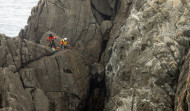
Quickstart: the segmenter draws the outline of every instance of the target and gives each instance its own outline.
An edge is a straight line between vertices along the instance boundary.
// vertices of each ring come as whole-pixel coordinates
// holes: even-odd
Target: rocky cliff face
[[[89,85],[89,68],[83,56],[72,50],[66,50],[55,53],[46,48],[41,45],[17,38],[8,38],[1,35],[0,37],[1,45],[0,47],[2,52],[0,59],[1,66],[0,70],[1,86],[1,93],[0,91],[1,99],[1,105],[2,111],[6,110],[11,111],[55,111],[53,110],[60,111],[66,110],[73,111],[77,110],[80,105],[85,98],[87,94]]]
[[[115,33],[111,33],[111,45],[107,47],[106,62],[106,84],[109,93],[109,97],[106,103],[105,111],[110,111],[152,111],[156,110],[161,111],[170,111],[174,110],[174,100],[176,89],[176,84],[178,79],[180,67],[184,60],[183,58],[186,54],[187,50],[189,47],[189,6],[187,1],[173,0],[172,1],[168,0],[145,0],[143,1],[133,0],[131,9],[130,14],[117,30],[113,31]],[[188,109],[188,78],[186,83],[182,82],[186,80],[187,74],[182,74],[187,72],[182,70],[179,80],[178,92],[176,96],[176,110],[180,111],[184,108],[184,111]],[[187,65],[183,67],[187,67],[188,63],[186,63]],[[184,91],[180,92],[182,88]]]
[[[69,43],[73,46],[79,48],[79,51],[87,58],[89,58],[90,63],[98,62],[102,47],[102,41],[108,39],[106,36],[112,26],[112,22],[113,22],[115,18],[126,15],[125,14],[129,7],[130,3],[129,1],[121,0],[76,0],[40,0],[37,6],[32,9],[32,13],[28,20],[28,24],[25,28],[21,30],[19,35],[22,39],[26,39],[35,42],[39,44],[43,34],[49,31],[53,32],[62,38],[66,37],[69,38]],[[122,6],[121,10],[118,9]]]
[[[175,111],[188,111],[190,106],[190,94],[189,96],[190,91],[189,88],[190,88],[189,84],[190,86],[190,77],[189,68],[190,68],[189,64],[189,60],[190,56],[189,58],[190,53],[188,52],[187,56],[185,57],[185,61],[180,71],[180,75],[178,80],[178,84],[176,92],[175,101]]]
[[[0,111],[77,111],[150,111],[187,111],[189,108],[189,55],[188,51],[190,38],[189,15],[190,6],[188,0],[93,0],[40,0],[37,6],[32,9],[32,13],[28,21],[28,25],[20,33],[18,38],[8,38],[1,34],[0,43],[0,49],[2,53],[0,57],[0,62],[1,66],[0,71]],[[60,39],[67,36],[72,47],[68,50],[62,50],[56,53],[48,49],[45,40],[48,31],[53,32]]]

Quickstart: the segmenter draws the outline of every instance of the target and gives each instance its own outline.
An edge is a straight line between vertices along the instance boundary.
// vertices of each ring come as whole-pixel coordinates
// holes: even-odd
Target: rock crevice
[[[0,56],[0,88],[0,110],[31,111],[37,110],[42,111],[110,111],[151,111],[155,110],[164,111],[187,111],[189,108],[189,77],[189,49],[190,35],[189,2],[186,0],[184,1],[176,0],[90,0],[40,0],[37,6],[32,9],[32,14],[28,20],[28,25],[20,33],[19,38],[9,38],[4,35],[0,35],[0,49],[2,53]],[[58,38],[58,43],[62,38],[67,37],[71,46],[70,49],[60,51],[55,53],[46,48],[47,43],[45,42],[49,31]],[[60,44],[56,43],[57,47]]]

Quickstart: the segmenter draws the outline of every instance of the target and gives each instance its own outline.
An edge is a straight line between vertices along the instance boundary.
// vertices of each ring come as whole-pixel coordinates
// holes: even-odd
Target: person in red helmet
[[[53,37],[51,33],[50,33],[47,39],[48,42],[49,40],[50,45],[49,43],[49,47],[51,47],[52,49],[52,47],[56,48],[55,43],[56,37],[54,35]]]

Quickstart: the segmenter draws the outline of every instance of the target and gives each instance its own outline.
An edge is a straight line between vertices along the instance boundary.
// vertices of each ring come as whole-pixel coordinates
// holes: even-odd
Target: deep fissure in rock
[[[104,77],[102,81],[100,82],[97,81],[97,78],[99,77],[93,78],[95,79],[91,78],[90,81],[89,92],[87,93],[87,97],[85,101],[85,105],[84,109],[80,110],[83,111],[103,111],[105,103],[104,105],[104,103],[106,96],[107,98],[107,93],[105,81],[105,74],[104,72]]]
[[[106,15],[100,12],[99,12],[102,16],[104,19],[105,20],[111,20],[111,16]]]
[[[187,104],[188,102],[186,101],[186,99],[183,100],[184,103],[184,106],[183,107],[185,111],[188,111],[188,104]],[[186,93],[184,98],[186,98],[187,97],[187,94]],[[186,92],[187,93],[187,92]]]
[[[89,81],[90,85],[89,86],[89,90],[87,94],[86,99],[82,101],[80,106],[85,106],[82,108],[80,108],[80,111],[103,111],[104,109],[105,104],[105,100],[108,96],[105,80],[105,73],[104,71],[104,76],[102,80],[103,81],[98,81],[98,75],[97,73],[95,78],[91,77]],[[92,2],[91,3],[91,8],[95,10],[101,15],[104,20],[109,20],[114,19],[111,17],[115,17],[117,14],[119,10],[121,4],[120,0],[117,0],[115,6],[115,8],[111,11],[113,11],[111,16],[106,15],[102,13],[97,10],[96,9]],[[102,55],[105,51],[107,47],[107,43],[108,43],[110,34],[111,27],[110,30],[107,30],[106,33],[103,34],[103,39],[106,35],[107,36],[106,39],[102,40],[101,49],[101,53],[100,51],[98,62],[100,62],[102,58]],[[94,16],[96,19],[95,13]]]
[[[55,111],[56,110],[56,106],[54,101],[50,100],[50,107],[49,105],[50,109],[49,107],[50,111]]]
[[[108,40],[103,40],[102,45],[101,51],[99,56],[99,60],[98,60],[100,63],[102,55],[105,50],[107,46]]]
[[[3,108],[2,101],[3,101],[2,94],[0,94],[0,108]]]
[[[35,101],[34,94],[34,89],[35,91],[34,87],[30,92],[32,99],[32,101]],[[34,111],[36,111],[35,102],[33,102],[32,105],[34,107],[32,107]]]

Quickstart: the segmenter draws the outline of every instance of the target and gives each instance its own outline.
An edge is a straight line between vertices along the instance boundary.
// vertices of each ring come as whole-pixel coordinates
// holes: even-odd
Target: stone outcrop
[[[8,38],[1,34],[0,39],[0,48],[2,53],[0,59],[1,63],[0,74],[0,96],[1,100],[0,109],[5,108],[1,110],[16,111],[64,111],[62,110],[76,111],[78,107],[80,107],[81,102],[85,99],[88,91],[89,83],[89,67],[85,61],[84,57],[77,52],[73,50],[65,50],[57,52],[53,52],[47,48],[45,48],[41,45],[17,38]]]
[[[25,38],[29,40],[34,41],[39,43],[39,41],[44,33],[48,31],[51,31],[55,33],[59,36],[62,37],[66,37],[70,38],[70,41],[74,44],[80,40],[88,42],[93,39],[98,40],[96,39],[101,39],[101,36],[99,32],[99,27],[96,23],[96,21],[91,12],[90,2],[89,0],[85,1],[81,0],[76,1],[74,0],[52,0],[40,0],[37,6],[32,9],[32,14],[28,20],[28,24],[25,28],[25,29],[21,31],[20,36],[21,34],[21,38]]]
[[[0,35],[0,50],[2,54],[0,56],[0,111],[8,110],[13,111],[81,111],[174,111],[187,111],[189,108],[189,56],[190,28],[189,24],[190,20],[189,16],[190,6],[190,2],[186,0],[40,0],[37,6],[32,9],[32,13],[28,20],[28,24],[25,29],[21,30],[19,38],[8,38],[4,35]],[[57,42],[66,37],[69,39],[70,49],[57,52],[53,52],[47,48],[46,38],[50,30],[57,38]]]
[[[89,83],[89,77],[85,74],[89,74],[88,64],[91,63],[98,62],[100,59],[102,43],[102,36],[109,32],[112,25],[111,16],[113,19],[116,13],[115,7],[118,2],[114,1],[104,1],[106,2],[98,1],[103,5],[99,6],[95,1],[86,0],[88,1],[78,0],[79,1],[71,0],[56,0],[52,1],[48,0],[40,0],[37,6],[32,9],[31,15],[28,20],[28,25],[23,29],[21,31],[19,35],[21,39],[17,39],[22,42],[24,38],[25,39],[29,40],[32,45],[28,48],[24,48],[14,47],[15,50],[21,50],[25,54],[15,55],[22,60],[18,60],[19,65],[20,63],[19,71],[16,70],[12,73],[18,73],[18,77],[20,80],[16,81],[15,84],[22,83],[21,89],[23,88],[24,97],[29,101],[28,106],[24,107],[25,105],[21,104],[18,108],[13,107],[13,105],[2,105],[2,107],[12,108],[14,110],[45,110],[63,110],[63,106],[67,110],[82,110],[93,109],[88,106],[86,101],[91,101],[91,98],[95,100],[100,97],[96,96],[95,98],[91,97],[90,93],[95,91],[93,88],[87,89],[95,84],[104,84],[104,71],[99,74],[99,72],[94,75],[98,80],[94,79],[95,83]],[[55,55],[52,51],[51,54],[46,56],[37,54],[38,52],[33,53],[33,52],[28,50],[36,50],[36,44],[31,42],[40,43],[42,48],[39,50],[46,54],[48,53],[43,51],[47,49],[47,44],[46,39],[48,31],[50,31],[58,38],[57,43],[62,38],[67,37],[72,48],[72,50],[64,53],[62,51]],[[96,90],[102,94],[101,99],[101,104],[97,103],[96,106],[100,105],[99,109],[103,109],[104,101],[104,97],[105,93],[103,91],[103,87],[101,85],[96,87]],[[98,13],[99,16],[101,16],[101,23],[99,22],[97,17],[94,12]],[[109,13],[109,19],[105,16],[108,11]],[[29,54],[32,54],[33,59],[30,58]],[[6,103],[4,97],[2,104]],[[105,5],[110,9],[105,9],[104,5]],[[22,106],[22,107],[26,109],[18,109]],[[21,102],[25,103],[25,99]],[[19,101],[14,104],[19,104]],[[26,44],[20,43],[24,46]],[[101,65],[101,72],[103,67]],[[82,85],[81,89],[78,87]],[[74,76],[76,73],[77,77]],[[91,7],[92,5],[96,7]],[[57,46],[60,45],[56,43]],[[41,57],[36,57],[38,55]],[[3,56],[2,59],[6,57]],[[80,63],[75,63],[77,61]],[[99,89],[101,87],[102,91]],[[92,104],[94,102],[89,102]],[[98,11],[102,13],[96,12]]]
[[[101,47],[101,43],[98,41],[101,41],[102,37],[100,32],[100,28],[95,19],[91,11],[91,7],[90,2],[89,0],[84,1],[84,0],[53,0],[40,0],[37,6],[32,9],[32,14],[29,18],[28,20],[28,24],[25,28],[25,29],[21,31],[19,35],[23,38],[39,43],[43,34],[49,31],[53,32],[62,38],[66,37],[68,38],[71,45],[76,47],[86,49],[82,51],[80,52],[86,54],[82,54],[89,58],[89,60],[93,62],[98,60],[99,55]],[[95,44],[97,48],[87,48],[91,46],[92,45],[90,44]],[[91,52],[91,50],[94,50],[94,53]]]
[[[177,82],[178,78],[179,72],[180,67],[183,62],[183,58],[186,54],[186,52],[189,47],[189,37],[188,32],[190,27],[188,26],[189,22],[189,9],[187,4],[189,4],[179,0],[150,0],[152,1],[146,0],[141,1],[137,0],[133,0],[132,5],[130,11],[130,15],[122,22],[110,34],[110,39],[104,55],[103,56],[102,62],[106,64],[106,84],[107,90],[109,97],[106,102],[105,111],[152,111],[156,110],[161,111],[173,111],[174,103],[174,99],[176,90],[175,86]],[[186,103],[180,104],[179,102],[179,106],[186,105],[187,107],[188,96],[188,92],[186,91],[187,96],[181,95],[180,101],[186,101]],[[183,93],[179,88],[179,95]],[[181,78],[180,81],[186,81],[185,80]],[[184,91],[189,89],[186,89],[183,87]],[[175,102],[178,104],[178,101]],[[188,76],[186,75],[184,78]],[[186,86],[184,82],[184,86]]]
[[[185,61],[180,71],[180,75],[179,76],[177,88],[175,98],[175,111],[188,111],[190,107],[190,88],[189,90],[190,86],[190,75],[189,70],[190,72],[189,68],[190,70],[190,53],[189,51],[186,57],[185,56]]]
[[[19,35],[22,39],[26,39],[34,42],[39,43],[42,37],[45,33],[49,31],[53,32],[57,35],[62,38],[67,37],[71,46],[78,48],[79,52],[83,54],[87,59],[88,57],[91,63],[97,62],[99,59],[99,55],[101,51],[102,43],[102,36],[106,33],[106,31],[110,29],[115,18],[117,13],[115,12],[119,12],[119,7],[121,3],[124,4],[127,2],[124,0],[84,0],[52,0],[40,0],[37,6],[32,9],[32,13],[28,20],[28,24],[25,28],[21,30]],[[126,6],[122,5],[124,11]],[[122,14],[117,14],[120,15]],[[92,46],[93,43],[93,48]]]

